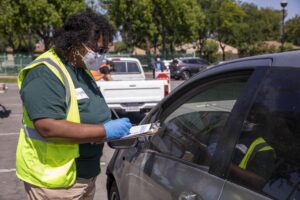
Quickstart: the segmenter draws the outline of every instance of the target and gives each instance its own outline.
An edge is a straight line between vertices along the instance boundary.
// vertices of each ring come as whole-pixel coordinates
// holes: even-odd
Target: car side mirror
[[[131,148],[136,146],[138,142],[138,138],[132,138],[128,139],[116,140],[108,142],[108,146],[114,149],[124,149]]]

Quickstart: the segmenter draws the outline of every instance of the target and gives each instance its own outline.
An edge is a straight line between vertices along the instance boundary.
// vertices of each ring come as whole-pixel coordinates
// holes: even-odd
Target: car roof
[[[227,64],[233,62],[238,62],[251,60],[268,59],[272,59],[272,66],[285,66],[296,67],[300,67],[300,52],[299,50],[297,51],[289,51],[280,53],[268,54],[255,56],[242,58],[234,60],[227,62],[221,63],[221,65],[223,64]]]
[[[183,60],[192,59],[196,59],[205,60],[205,59],[198,57],[180,57],[178,58],[174,58],[177,59]]]
[[[113,61],[134,61],[138,62],[140,61],[136,58],[128,57],[109,57],[108,60]]]
[[[245,70],[249,70],[254,69],[260,67],[266,67],[270,66],[271,67],[291,67],[300,68],[300,50],[292,51],[280,53],[270,54],[241,58],[228,61],[223,61],[218,64],[209,66],[204,70],[183,83],[177,87],[172,92],[176,93],[181,88],[185,87],[191,83],[203,78],[209,77],[213,75],[230,72],[234,71]],[[266,66],[266,62],[268,65]],[[241,63],[244,62],[246,63]]]
[[[239,69],[253,68],[260,67],[259,61],[261,61],[265,60],[266,62],[269,61],[269,66],[276,67],[300,67],[300,51],[298,50],[296,51],[291,51],[279,53],[267,54],[242,58],[234,59],[235,60],[224,61],[220,62],[215,65],[212,65],[207,68],[224,71],[225,70],[227,71],[225,68],[238,70]],[[248,66],[242,65],[238,63],[242,63],[243,62],[247,62]]]

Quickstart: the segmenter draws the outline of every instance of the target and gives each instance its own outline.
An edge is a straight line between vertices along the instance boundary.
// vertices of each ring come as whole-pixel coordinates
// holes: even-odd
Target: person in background
[[[159,71],[163,72],[165,69],[164,63],[161,61],[159,56],[155,56],[157,57],[155,59],[151,59],[151,63],[150,61],[149,65],[152,69],[153,75],[153,79],[155,79],[157,75],[156,71],[157,72]]]
[[[255,105],[250,112],[248,119],[244,121],[242,131],[238,142],[235,147],[232,162],[229,167],[230,177],[233,180],[239,183],[247,186],[255,190],[260,191],[264,186],[267,182],[271,176],[274,168],[275,167],[276,153],[274,149],[268,142],[265,136],[268,134],[264,128],[267,122],[266,112],[267,114],[268,112],[264,106],[260,105]]]
[[[112,70],[112,63],[110,61],[106,60],[100,65],[100,66],[98,70],[91,70],[91,72],[96,81],[103,80],[108,81],[112,81],[112,78],[110,73]]]
[[[153,58],[151,58],[149,63],[148,64],[148,68],[151,69],[152,69],[153,80],[154,78],[155,80],[155,69],[156,71],[155,64],[155,59]]]
[[[105,53],[114,34],[114,30],[105,17],[90,10],[87,10],[70,17],[61,28],[54,33],[54,44],[53,48],[44,53],[20,71],[18,78],[18,84],[23,105],[23,126],[20,132],[16,155],[16,176],[23,181],[28,199],[76,199],[80,200],[93,199],[95,192],[95,181],[100,172],[100,159],[105,141],[121,138],[129,133],[131,124],[128,118],[111,120],[111,113],[89,70],[97,70],[105,58]]]
[[[163,72],[165,67],[164,66],[163,62],[161,61],[160,57],[157,56],[156,59],[155,63],[155,67],[156,71],[160,71]]]
[[[99,70],[101,79],[102,79],[106,81],[112,81],[112,78],[110,73],[112,70],[112,62],[111,62],[107,60],[106,61],[106,62],[100,66]]]

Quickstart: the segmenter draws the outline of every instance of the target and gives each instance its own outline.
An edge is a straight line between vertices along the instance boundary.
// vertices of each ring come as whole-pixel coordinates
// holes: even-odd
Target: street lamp
[[[285,37],[284,24],[286,14],[285,10],[286,12],[285,7],[286,7],[288,3],[287,0],[281,0],[280,5],[281,3],[282,11],[282,18],[281,33],[281,37],[280,35],[281,43],[281,52],[283,52],[284,48]]]

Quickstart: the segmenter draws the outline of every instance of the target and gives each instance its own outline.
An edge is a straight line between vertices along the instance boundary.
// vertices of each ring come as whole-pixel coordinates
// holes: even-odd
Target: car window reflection
[[[152,147],[155,150],[201,166],[209,166],[211,159],[215,152],[217,145],[219,136],[223,133],[224,127],[234,105],[248,78],[238,78],[240,79],[223,81],[220,83],[215,83],[205,89],[201,92],[198,92],[188,100],[184,102],[161,123],[161,128],[158,134],[152,137],[151,141]]]
[[[279,69],[273,70],[269,73],[256,96],[246,119],[238,141],[235,147],[232,162],[229,168],[229,180],[248,188],[259,192],[276,199],[300,199],[300,105],[300,81],[299,83],[300,70],[291,68],[288,71],[286,68],[282,77],[283,71]],[[266,145],[263,147],[256,147],[256,150],[250,147],[258,137]],[[232,164],[238,167],[237,171],[233,173]],[[248,160],[242,164],[241,163],[244,159]],[[245,159],[248,155],[249,159]]]

